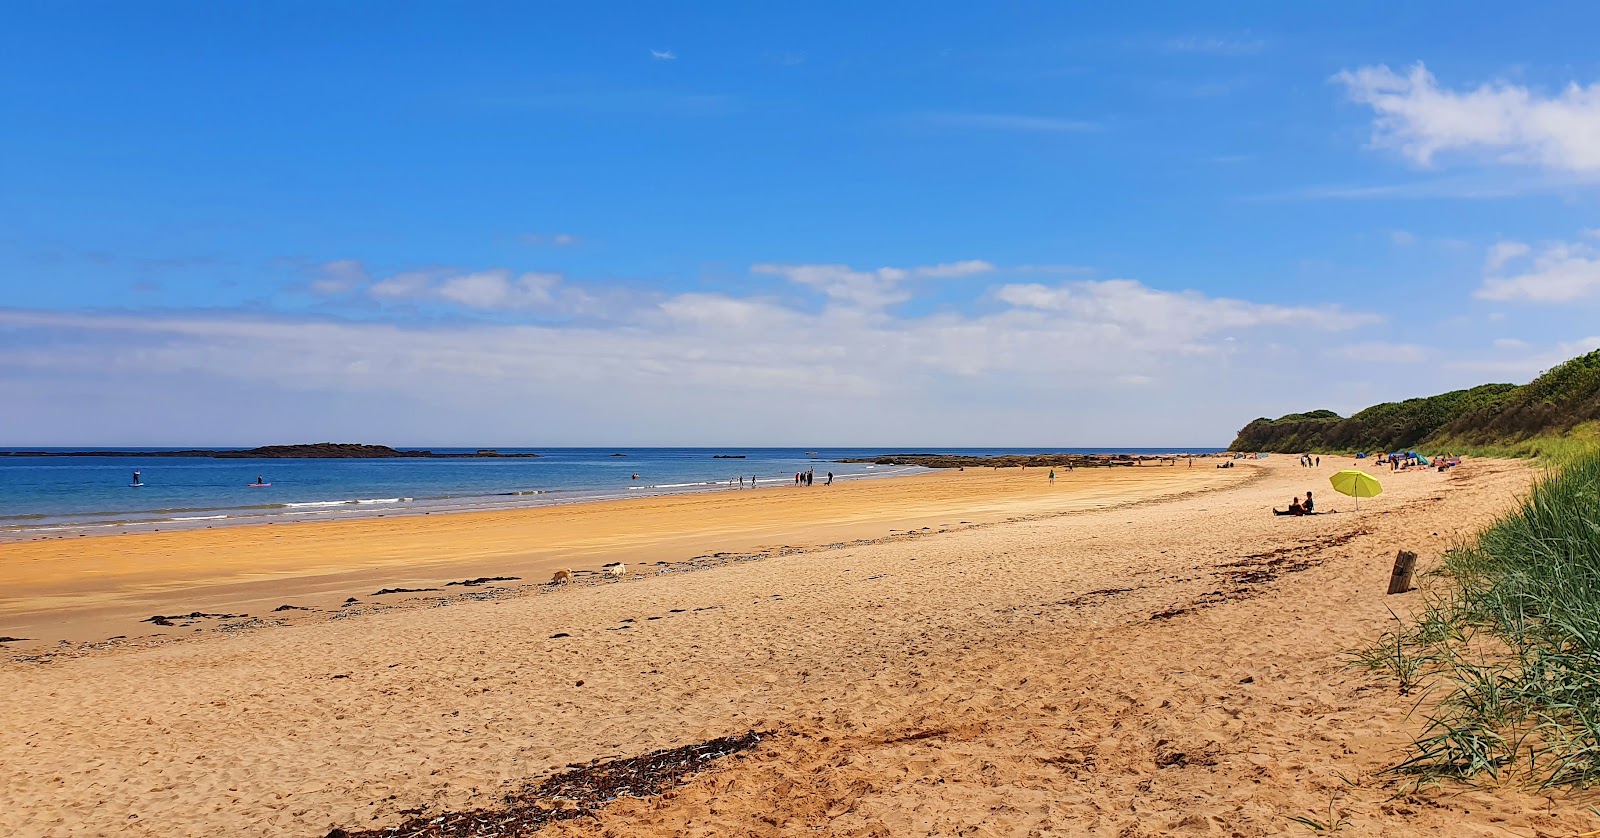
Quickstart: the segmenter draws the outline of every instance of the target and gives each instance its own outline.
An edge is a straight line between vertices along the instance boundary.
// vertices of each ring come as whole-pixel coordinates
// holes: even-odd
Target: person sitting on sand
[[[1291,499],[1291,502],[1287,510],[1281,510],[1273,509],[1274,514],[1280,516],[1291,515],[1296,516],[1300,516],[1304,514],[1304,510],[1301,504],[1299,497],[1297,495]]]
[[[1314,514],[1314,503],[1311,491],[1308,490],[1304,501],[1302,505],[1303,513],[1308,515],[1310,514]]]

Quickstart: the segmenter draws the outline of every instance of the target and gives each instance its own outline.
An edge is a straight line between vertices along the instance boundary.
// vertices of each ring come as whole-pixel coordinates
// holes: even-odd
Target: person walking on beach
[[[833,473],[830,471],[828,471],[825,486],[831,486],[834,477]]]
[[[1056,475],[1054,469],[1052,468],[1049,473],[1048,479],[1049,485],[1054,485],[1056,479]]]

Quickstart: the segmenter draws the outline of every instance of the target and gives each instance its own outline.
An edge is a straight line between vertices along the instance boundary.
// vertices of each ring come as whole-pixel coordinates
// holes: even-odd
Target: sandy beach
[[[1283,456],[1221,471],[1202,459],[1194,466],[1081,470],[1047,485],[1045,470],[970,470],[807,490],[771,489],[507,512],[31,542],[1,546],[0,634],[38,638],[6,645],[0,678],[8,702],[0,733],[0,833],[11,835],[320,835],[495,804],[503,792],[574,765],[762,730],[762,742],[657,797],[625,799],[541,835],[914,835],[1259,836],[1312,834],[1293,817],[1317,819],[1356,835],[1572,836],[1600,827],[1589,800],[1522,790],[1409,789],[1383,770],[1397,762],[1419,721],[1391,682],[1348,666],[1344,653],[1417,604],[1419,593],[1384,596],[1395,549],[1417,550],[1426,569],[1447,546],[1511,507],[1534,473],[1525,463],[1473,460],[1450,472],[1378,473],[1387,491],[1360,508],[1324,488],[1343,459],[1307,470]],[[630,566],[620,581],[589,572],[571,586],[540,586],[556,566],[593,571],[614,560]],[[1268,509],[1312,488],[1325,515],[1276,519]],[[195,612],[238,614],[155,627],[138,619]],[[444,583],[493,576],[522,578],[455,588]],[[394,587],[440,590],[373,596]]]

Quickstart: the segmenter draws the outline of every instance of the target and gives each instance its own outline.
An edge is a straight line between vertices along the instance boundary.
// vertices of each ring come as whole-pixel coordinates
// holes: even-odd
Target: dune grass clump
[[[1561,463],[1535,485],[1521,506],[1468,543],[1446,553],[1445,569],[1454,584],[1430,598],[1421,616],[1355,656],[1359,664],[1391,672],[1402,681],[1402,692],[1426,680],[1427,721],[1410,757],[1395,770],[1428,778],[1488,776],[1530,780],[1543,785],[1600,785],[1600,451],[1592,450]]]

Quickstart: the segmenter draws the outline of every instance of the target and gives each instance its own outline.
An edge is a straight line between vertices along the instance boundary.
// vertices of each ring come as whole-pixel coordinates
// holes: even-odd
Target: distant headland
[[[105,457],[182,457],[232,459],[379,459],[412,458],[466,459],[479,458],[536,458],[542,456],[535,453],[501,453],[493,449],[481,449],[468,453],[437,452],[429,450],[399,450],[388,446],[350,443],[323,443],[265,446],[248,449],[192,449],[173,451],[146,450],[98,451],[0,451],[0,456]]]

